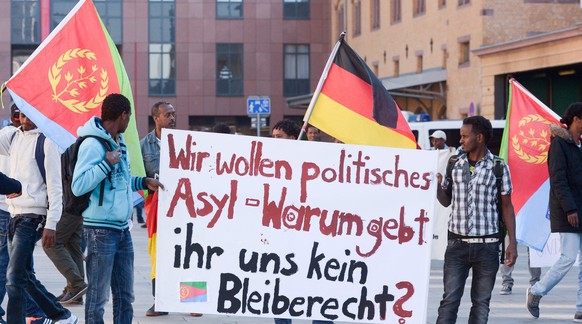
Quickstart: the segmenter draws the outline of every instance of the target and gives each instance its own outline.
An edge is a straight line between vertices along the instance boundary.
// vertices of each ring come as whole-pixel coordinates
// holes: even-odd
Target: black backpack
[[[88,135],[88,136],[80,137],[62,153],[61,158],[62,185],[63,187],[63,213],[81,216],[82,212],[88,207],[92,190],[80,196],[74,195],[71,188],[73,178],[73,174],[78,157],[78,153],[80,145],[85,139],[90,137],[96,139],[105,147],[107,151],[112,151],[112,147],[108,141],[100,137]],[[99,207],[103,204],[103,199],[105,184],[105,178],[100,185]]]
[[[494,166],[493,171],[496,178],[496,182],[498,201],[497,205],[498,217],[498,222],[499,236],[500,242],[502,246],[500,259],[500,263],[504,264],[505,258],[505,238],[507,231],[501,208],[501,195],[502,185],[503,169],[502,165],[503,159],[499,157],[494,155]],[[452,183],[452,171],[455,165],[459,158],[459,155],[454,155],[449,158],[446,169],[446,178],[450,185]]]

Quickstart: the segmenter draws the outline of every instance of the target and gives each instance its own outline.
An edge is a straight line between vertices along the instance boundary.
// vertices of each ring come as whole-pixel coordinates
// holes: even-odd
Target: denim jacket
[[[146,174],[147,177],[154,178],[155,174],[159,174],[160,154],[160,147],[157,140],[156,136],[155,129],[147,134],[140,142],[141,149],[143,157]]]

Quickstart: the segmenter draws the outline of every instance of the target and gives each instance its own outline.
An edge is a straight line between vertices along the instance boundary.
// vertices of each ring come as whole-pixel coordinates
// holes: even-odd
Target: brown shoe
[[[159,312],[155,310],[155,305],[152,305],[146,312],[146,316],[150,317],[154,317],[159,316],[168,315],[168,312]]]
[[[191,313],[190,316],[193,317],[199,317],[203,316],[203,314],[197,313]]]
[[[76,292],[68,292],[58,301],[63,305],[64,305],[76,303],[77,299],[85,294],[87,290],[87,286],[84,286],[86,287]]]

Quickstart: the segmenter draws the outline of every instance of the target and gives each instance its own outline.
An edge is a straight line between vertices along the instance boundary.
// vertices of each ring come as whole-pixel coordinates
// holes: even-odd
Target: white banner
[[[164,311],[288,318],[315,319],[373,323],[424,323],[426,319],[432,233],[432,217],[436,194],[433,178],[437,167],[437,152],[264,138],[173,130],[163,130],[159,179],[167,188],[159,194],[157,248],[156,310]]]

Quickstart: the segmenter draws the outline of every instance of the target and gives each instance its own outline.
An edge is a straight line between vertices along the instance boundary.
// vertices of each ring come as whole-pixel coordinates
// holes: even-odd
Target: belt
[[[460,240],[464,242],[472,244],[477,243],[494,243],[499,242],[499,238],[461,238]]]
[[[12,215],[14,218],[19,217],[31,218],[34,219],[47,217],[44,215],[37,214],[31,213],[23,213],[21,214],[16,214]]]

